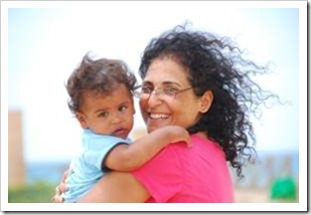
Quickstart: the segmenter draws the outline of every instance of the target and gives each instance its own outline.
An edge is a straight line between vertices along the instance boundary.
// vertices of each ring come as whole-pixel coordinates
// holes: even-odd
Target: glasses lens
[[[180,90],[177,89],[173,87],[168,87],[156,89],[152,88],[154,87],[146,86],[142,86],[140,91],[135,92],[134,96],[141,98],[148,98],[152,95],[150,94],[154,94],[159,98],[164,100],[166,99],[170,99],[175,98],[176,95],[180,93],[184,92],[192,88],[192,87],[187,88]]]
[[[178,92],[178,90],[174,88],[168,87],[170,88],[165,88],[162,90],[164,95],[168,97],[175,97],[175,96]]]

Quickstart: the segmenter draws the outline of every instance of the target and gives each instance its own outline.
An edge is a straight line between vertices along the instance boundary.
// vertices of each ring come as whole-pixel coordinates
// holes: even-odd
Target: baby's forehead
[[[133,102],[133,96],[129,90],[130,89],[126,88],[124,84],[120,84],[122,85],[117,86],[109,92],[101,92],[94,90],[85,91],[81,100],[81,105],[85,107],[96,106],[105,104],[105,106],[113,106],[117,104],[129,103]]]
[[[113,83],[113,84],[109,86],[109,88],[104,87],[99,87],[97,88],[84,90],[83,95],[84,96],[101,97],[105,97],[110,96],[115,94],[119,94],[119,95],[123,94],[129,96],[131,95],[130,90],[130,89],[126,84],[122,83]]]

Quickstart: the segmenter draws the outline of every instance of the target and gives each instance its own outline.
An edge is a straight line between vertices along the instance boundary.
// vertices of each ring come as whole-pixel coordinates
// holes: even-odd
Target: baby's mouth
[[[127,130],[123,128],[118,128],[120,129],[117,129],[112,133],[113,135],[118,137],[125,138],[127,137]]]

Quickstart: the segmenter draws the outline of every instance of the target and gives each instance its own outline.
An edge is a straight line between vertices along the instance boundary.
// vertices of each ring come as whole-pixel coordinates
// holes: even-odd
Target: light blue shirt
[[[78,201],[78,199],[87,193],[90,189],[109,169],[102,169],[102,163],[108,154],[113,148],[119,144],[129,144],[132,142],[128,139],[124,139],[112,136],[103,135],[99,135],[94,133],[88,129],[84,129],[82,136],[82,152],[71,161],[69,173],[66,182],[69,190],[62,195],[65,203],[74,202]]]

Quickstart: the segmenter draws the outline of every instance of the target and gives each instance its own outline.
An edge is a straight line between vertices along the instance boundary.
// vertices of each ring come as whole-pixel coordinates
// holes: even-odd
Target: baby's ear
[[[213,101],[213,94],[211,90],[206,91],[201,97],[200,100],[200,112],[202,113],[206,113],[210,108]]]
[[[79,122],[82,128],[87,129],[85,128],[89,128],[88,127],[85,115],[82,113],[78,112],[77,111],[75,115]]]

